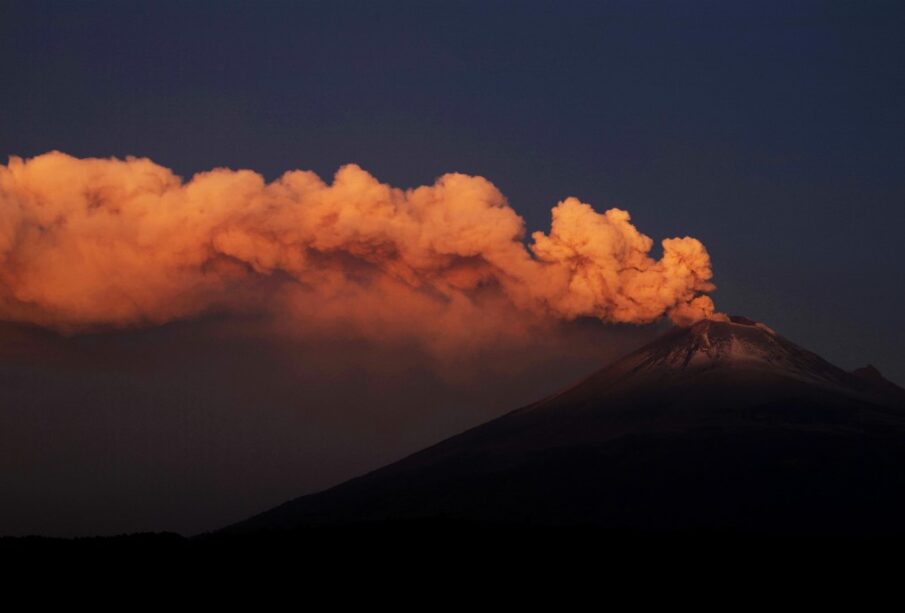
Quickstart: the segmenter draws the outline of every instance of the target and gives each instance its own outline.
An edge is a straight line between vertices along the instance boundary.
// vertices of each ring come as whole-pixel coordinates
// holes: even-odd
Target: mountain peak
[[[787,354],[792,352],[792,346],[766,325],[743,316],[732,316],[725,320],[708,319],[697,322],[687,329],[678,329],[648,346],[648,353],[655,363],[672,368],[684,369],[698,367],[709,367],[734,363],[751,362],[775,365]]]
[[[776,334],[774,330],[761,322],[756,321],[744,316],[738,315],[732,315],[728,318],[730,324],[755,327],[774,335]]]
[[[848,380],[848,374],[814,354],[792,343],[765,324],[743,316],[735,315],[721,320],[711,319],[699,321],[687,328],[676,328],[623,360],[621,370],[627,375],[648,375],[660,377],[674,377],[713,371],[766,371],[786,377],[835,384]]]
[[[885,381],[885,379],[879,370],[871,364],[866,365],[866,366],[853,370],[852,374],[857,377],[864,380],[875,382]]]

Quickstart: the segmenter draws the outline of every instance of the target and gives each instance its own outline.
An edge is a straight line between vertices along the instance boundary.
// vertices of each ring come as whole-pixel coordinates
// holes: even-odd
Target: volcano
[[[903,535],[905,523],[905,390],[884,379],[872,366],[849,373],[783,338],[769,327],[741,316],[724,321],[703,320],[687,328],[677,328],[570,388],[449,439],[388,466],[319,493],[299,498],[222,530],[227,534],[254,534],[328,526],[435,521],[541,526],[579,526],[648,533],[711,531],[782,535]]]

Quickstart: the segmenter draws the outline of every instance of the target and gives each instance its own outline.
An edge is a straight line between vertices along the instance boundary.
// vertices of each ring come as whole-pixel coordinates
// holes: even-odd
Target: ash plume
[[[664,239],[661,259],[650,257],[653,241],[632,226],[628,212],[614,208],[601,213],[572,197],[553,207],[550,232],[535,232],[526,245],[524,222],[494,185],[482,177],[454,173],[441,176],[433,185],[404,190],[385,185],[353,163],[340,168],[330,184],[311,172],[294,170],[269,183],[250,170],[213,169],[184,182],[170,170],[145,158],[79,159],[56,151],[25,160],[14,156],[0,171],[0,320],[30,323],[68,333],[103,328],[151,326],[216,312],[269,314],[282,329],[306,334],[421,343],[437,352],[456,351],[525,335],[537,327],[588,316],[605,322],[648,323],[665,315],[683,326],[714,315],[710,258],[702,243],[691,237]]]

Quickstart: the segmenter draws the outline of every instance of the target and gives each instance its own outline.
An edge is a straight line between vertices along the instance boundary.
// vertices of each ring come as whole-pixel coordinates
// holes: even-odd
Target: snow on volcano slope
[[[678,377],[689,376],[705,371],[731,370],[766,371],[779,376],[834,385],[848,385],[852,379],[851,375],[814,354],[790,342],[765,325],[742,317],[734,316],[728,321],[703,320],[687,328],[677,328],[650,344],[613,365],[622,376],[653,375]]]
[[[734,317],[729,321],[703,320],[686,329],[678,329],[630,357],[639,371],[667,371],[705,370],[717,368],[748,369],[763,369],[790,377],[835,383],[847,381],[848,374],[817,355],[788,341],[763,324],[741,317]]]

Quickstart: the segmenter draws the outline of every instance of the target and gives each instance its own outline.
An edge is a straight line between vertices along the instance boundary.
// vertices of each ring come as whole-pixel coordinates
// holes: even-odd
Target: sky
[[[252,169],[271,182],[289,169],[311,170],[328,182],[342,165],[355,163],[382,182],[403,188],[430,185],[450,171],[484,177],[499,190],[530,232],[549,232],[551,209],[570,195],[599,210],[626,208],[640,231],[655,239],[654,257],[661,238],[693,236],[705,246],[712,262],[715,308],[765,322],[783,335],[848,370],[870,363],[898,384],[905,384],[905,274],[899,262],[899,238],[905,226],[905,9],[897,2],[127,2],[20,2],[0,1],[0,157],[33,157],[55,149],[77,158],[143,156],[185,178],[213,168]],[[474,373],[461,375],[463,356],[441,376],[398,347],[378,360],[417,382],[417,394],[394,387],[368,396],[371,409],[363,414],[349,381],[379,381],[369,354],[386,348],[313,347],[309,337],[284,345],[242,335],[235,359],[221,355],[222,321],[185,322],[177,318],[160,327],[60,336],[42,329],[3,327],[0,360],[7,380],[5,426],[59,450],[59,461],[41,460],[34,446],[7,447],[3,473],[19,498],[4,520],[10,532],[87,533],[153,527],[153,517],[166,517],[163,528],[200,530],[374,467],[568,383],[663,328],[626,326],[590,331],[580,321],[547,345],[537,341],[529,364],[508,353],[496,386]],[[97,498],[113,484],[133,483],[135,475],[145,475],[144,490],[122,494],[101,522]],[[288,409],[287,400],[307,395],[339,409],[329,414]],[[75,510],[34,520],[41,496]],[[182,492],[171,506],[146,510],[166,487]],[[300,364],[307,365],[297,389],[276,375]],[[64,418],[48,406],[72,397],[84,398]],[[263,380],[269,391],[256,414],[246,410]],[[174,427],[181,433],[183,449],[162,444]],[[138,439],[151,451],[120,461]],[[170,472],[153,470],[153,457],[174,463]],[[375,423],[390,404],[398,407],[382,428]],[[333,367],[313,376],[324,353]],[[302,432],[300,443],[282,439],[287,431]],[[90,454],[98,436],[107,455]],[[229,406],[220,413],[185,406]],[[82,489],[79,495],[63,491],[72,482]]]

